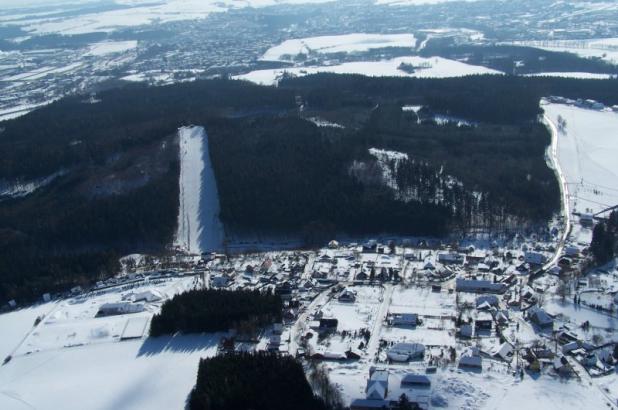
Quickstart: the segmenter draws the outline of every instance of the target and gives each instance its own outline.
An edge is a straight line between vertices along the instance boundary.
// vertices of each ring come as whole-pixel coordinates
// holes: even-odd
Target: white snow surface
[[[569,188],[571,211],[576,212],[597,212],[610,206],[618,204],[618,140],[618,114],[604,110],[595,110],[577,107],[573,105],[551,103],[542,106],[547,115],[554,124],[558,124],[558,115],[566,120],[566,126],[558,135],[558,158],[566,178]]]
[[[354,33],[342,35],[313,37],[287,40],[282,43],[267,50],[260,60],[267,61],[287,61],[291,57],[301,54],[318,53],[323,54],[343,52],[349,53],[354,52],[364,52],[374,48],[397,47],[408,47],[413,48],[416,44],[416,40],[413,34],[377,34]]]
[[[155,2],[148,0],[114,0],[118,4],[131,6],[130,8],[113,10],[95,13],[80,14],[58,17],[51,15],[38,16],[30,14],[31,18],[24,20],[19,20],[24,16],[16,15],[13,23],[21,25],[25,31],[35,34],[57,33],[62,34],[81,34],[95,32],[111,32],[118,29],[158,23],[200,19],[206,18],[212,12],[223,12],[233,9],[249,7],[264,7],[283,4],[324,3],[332,0],[172,0],[166,0]],[[36,1],[42,3],[42,0]]]
[[[0,329],[2,329],[2,337],[0,337],[0,361],[12,353],[27,335],[34,326],[35,321],[37,317],[44,316],[52,310],[54,305],[52,302],[31,307],[0,315]]]
[[[203,127],[195,126],[179,128],[180,160],[181,164],[180,177],[180,201],[178,221],[178,229],[176,237],[176,245],[190,253],[198,253],[220,249],[222,245],[224,235],[223,226],[219,219],[220,210],[216,182],[210,159],[207,135]]]
[[[389,77],[447,78],[478,74],[503,74],[498,71],[484,67],[472,65],[457,61],[438,57],[427,58],[411,56],[379,61],[371,61],[349,62],[328,66],[315,66],[258,70],[233,77],[237,79],[245,80],[264,85],[275,85],[284,75],[299,76],[320,73],[357,74],[375,77]],[[419,68],[413,73],[407,73],[399,69],[401,63],[417,66],[427,65],[427,68]]]
[[[218,337],[214,335],[190,335],[188,336],[164,337],[142,340],[103,344],[42,352],[15,359],[0,369],[0,409],[63,409],[67,410],[98,409],[181,409],[195,383],[199,359],[216,354]]]
[[[599,58],[614,64],[618,64],[618,38],[602,38],[598,39],[576,40],[553,40],[537,41],[522,41],[514,42],[514,44],[538,48],[549,51],[564,52],[572,53],[585,58]]]
[[[92,56],[100,56],[117,53],[128,51],[136,48],[138,42],[135,40],[128,41],[121,41],[103,42],[95,43],[91,45],[89,50],[85,55]]]
[[[545,77],[558,77],[565,78],[588,79],[609,79],[613,76],[609,74],[605,74],[582,72],[542,72],[538,73],[527,74],[526,76]]]

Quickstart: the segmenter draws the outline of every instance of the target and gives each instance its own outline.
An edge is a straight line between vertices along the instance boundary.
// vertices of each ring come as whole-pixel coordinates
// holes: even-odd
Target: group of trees
[[[188,409],[193,410],[327,410],[330,409],[322,400],[314,395],[310,386],[307,381],[301,364],[289,356],[283,356],[267,353],[242,353],[238,354],[230,354],[200,360],[196,384],[189,398]]]
[[[593,256],[596,263],[600,264],[604,264],[612,260],[616,254],[618,246],[618,211],[612,211],[609,217],[606,221],[602,221],[596,224],[593,230],[593,235],[590,247]]]
[[[157,336],[179,332],[184,333],[195,333],[225,331],[234,328],[246,334],[251,335],[261,326],[282,320],[282,301],[280,296],[267,292],[243,290],[234,291],[205,289],[188,291],[175,296],[163,304],[161,312],[153,317],[150,330],[150,336]]]
[[[489,67],[510,74],[524,74],[544,72],[562,72],[567,71],[618,74],[617,66],[601,59],[584,58],[572,53],[549,51],[531,47],[507,45],[457,45],[453,43],[446,44],[442,41],[447,39],[432,40],[431,39],[420,54],[425,57],[438,56],[457,60],[465,58],[467,63]]]
[[[222,221],[230,228],[247,229],[270,232],[305,232],[309,237],[314,227],[332,232],[365,233],[394,232],[440,235],[446,233],[449,211],[440,205],[398,201],[393,193],[383,187],[368,186],[350,175],[349,169],[359,148],[365,149],[362,141],[352,135],[332,129],[324,130],[303,119],[292,117],[265,117],[222,123],[211,123],[209,127],[209,145],[220,197]]]
[[[539,105],[540,98],[550,95],[558,95],[573,99],[593,99],[608,105],[618,104],[618,80],[612,79],[604,80],[546,77],[529,77],[506,75],[476,75],[461,77],[438,79],[408,78],[397,77],[385,78],[323,73],[310,76],[285,79],[279,83],[279,89],[291,89],[307,98],[310,108],[329,109],[354,106],[372,107],[382,101],[423,104],[438,112],[464,117],[470,120],[496,124],[520,124],[524,122],[535,122],[542,111]]]

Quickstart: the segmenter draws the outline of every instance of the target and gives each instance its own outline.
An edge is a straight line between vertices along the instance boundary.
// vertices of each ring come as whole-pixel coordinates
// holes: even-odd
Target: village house
[[[438,262],[442,263],[443,264],[463,264],[465,260],[465,256],[462,254],[457,253],[453,252],[450,252],[446,253],[439,253],[438,256]]]
[[[459,292],[482,293],[502,293],[506,291],[506,286],[502,283],[494,283],[490,281],[486,280],[474,280],[458,278],[456,281],[456,290]]]
[[[370,400],[380,400],[385,399],[388,393],[388,384],[389,372],[386,370],[373,369],[373,367],[370,371],[370,377],[367,383],[366,390],[366,398]]]
[[[420,359],[424,359],[425,350],[425,346],[421,344],[417,343],[397,343],[391,347],[387,353],[388,359],[395,362],[406,362],[411,360]]]
[[[530,321],[535,324],[539,327],[544,329],[553,327],[553,321],[552,317],[547,314],[543,309],[537,306],[533,306],[527,311],[527,315]]]
[[[401,387],[416,388],[428,388],[431,386],[431,382],[429,378],[425,375],[413,374],[407,374],[402,378],[401,383]]]
[[[390,314],[387,320],[388,320],[389,325],[394,326],[416,326],[418,323],[418,315],[411,313],[398,313],[394,314]]]

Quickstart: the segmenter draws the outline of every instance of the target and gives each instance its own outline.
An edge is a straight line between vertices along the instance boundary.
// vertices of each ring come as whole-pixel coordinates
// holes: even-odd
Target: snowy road
[[[544,271],[555,265],[562,253],[571,230],[572,224],[569,197],[568,184],[560,163],[558,159],[558,131],[556,126],[547,115],[544,115],[544,121],[551,133],[551,145],[548,151],[548,156],[552,164],[553,169],[560,183],[561,199],[561,210],[563,217],[563,228],[558,245],[553,256],[542,268]]]
[[[367,357],[374,359],[378,349],[381,332],[387,314],[391,303],[394,286],[390,284],[385,284],[385,290],[382,296],[382,302],[374,323],[367,349]]]

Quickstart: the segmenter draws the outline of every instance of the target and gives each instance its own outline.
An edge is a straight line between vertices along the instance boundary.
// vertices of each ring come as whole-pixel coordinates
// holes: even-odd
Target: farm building
[[[407,387],[428,388],[431,386],[431,382],[429,378],[425,375],[413,374],[407,374],[402,378],[401,383],[401,387]]]
[[[128,314],[138,313],[144,311],[144,306],[141,304],[134,304],[127,302],[122,302],[118,303],[107,303],[100,306],[97,315],[98,317],[103,316],[108,316]]]
[[[493,283],[487,280],[474,280],[457,278],[456,283],[456,290],[459,292],[482,293],[502,293],[506,290],[506,286],[501,283]]]

